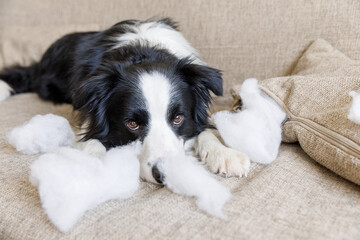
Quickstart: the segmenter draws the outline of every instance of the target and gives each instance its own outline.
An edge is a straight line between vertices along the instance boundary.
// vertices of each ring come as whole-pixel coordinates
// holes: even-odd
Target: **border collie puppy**
[[[176,25],[169,18],[153,21],[142,21],[130,20],[120,22],[106,30],[98,32],[73,33],[63,37],[50,46],[39,62],[27,67],[16,66],[6,69],[0,73],[0,101],[11,95],[26,92],[37,92],[41,98],[58,103],[71,103],[75,110],[79,111],[83,126],[82,140],[90,144],[86,148],[91,152],[104,151],[109,148],[127,144],[138,139],[143,143],[139,157],[141,164],[141,177],[147,181],[161,183],[164,177],[156,166],[157,162],[166,157],[167,153],[183,150],[187,143],[199,136],[195,142],[196,152],[208,163],[211,170],[228,176],[232,175],[241,176],[247,173],[249,166],[249,161],[245,155],[223,146],[211,132],[205,130],[208,126],[208,115],[207,111],[211,98],[210,91],[217,95],[222,95],[222,78],[219,70],[207,66],[200,60],[196,51],[177,29]]]

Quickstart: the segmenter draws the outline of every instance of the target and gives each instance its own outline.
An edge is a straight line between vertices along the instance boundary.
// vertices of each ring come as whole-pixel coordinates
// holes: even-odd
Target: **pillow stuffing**
[[[332,46],[326,40],[320,39],[312,43],[299,60],[291,76],[268,79],[259,82],[260,89],[279,104],[284,110],[287,116],[287,120],[282,128],[282,141],[289,143],[298,142],[307,154],[319,163],[343,177],[360,185],[360,126],[355,119],[360,109],[353,109],[351,105],[356,106],[357,96],[354,91],[360,90],[360,63],[350,59]],[[238,93],[239,86],[235,86],[233,92]],[[239,96],[234,98],[239,102]],[[354,102],[352,105],[352,97]]]

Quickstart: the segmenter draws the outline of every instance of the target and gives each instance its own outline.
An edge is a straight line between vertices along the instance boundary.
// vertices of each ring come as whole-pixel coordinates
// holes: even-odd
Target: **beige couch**
[[[228,221],[210,217],[196,208],[195,199],[177,195],[164,188],[143,182],[139,191],[130,199],[123,201],[110,201],[88,212],[70,233],[62,234],[50,223],[41,206],[37,190],[28,182],[29,166],[38,156],[22,156],[6,143],[5,136],[8,131],[37,114],[54,113],[71,118],[71,105],[55,105],[41,100],[34,94],[22,94],[0,103],[0,239],[296,239],[360,239],[360,191],[359,186],[345,180],[315,162],[296,144],[282,144],[277,161],[268,166],[253,164],[248,178],[217,178],[231,189],[233,196],[230,202],[224,208],[229,217]],[[123,19],[146,19],[153,16],[169,16],[178,21],[184,34],[200,52],[205,62],[224,71],[225,97],[216,99],[213,108],[230,107],[229,87],[249,77],[262,79],[289,74],[304,50],[314,39],[323,38],[352,59],[360,59],[360,2],[356,0],[326,1],[307,0],[297,1],[277,0],[261,1],[238,0],[224,1],[202,0],[170,1],[162,0],[145,1],[135,0],[127,1],[111,0],[107,1],[39,0],[28,1],[18,0],[7,1],[1,0],[0,5],[0,68],[15,63],[27,64],[33,60],[38,59],[51,42],[65,33],[81,30],[97,30],[105,28]]]

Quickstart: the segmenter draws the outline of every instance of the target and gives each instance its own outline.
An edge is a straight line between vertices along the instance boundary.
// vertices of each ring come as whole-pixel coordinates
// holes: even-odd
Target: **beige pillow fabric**
[[[310,46],[299,60],[291,76],[264,80],[259,83],[261,89],[283,107],[289,117],[283,126],[282,140],[289,143],[298,142],[307,154],[324,166],[345,178],[360,185],[360,126],[347,118],[352,100],[348,92],[360,89],[360,63],[350,59],[334,48],[326,40],[318,39]]]

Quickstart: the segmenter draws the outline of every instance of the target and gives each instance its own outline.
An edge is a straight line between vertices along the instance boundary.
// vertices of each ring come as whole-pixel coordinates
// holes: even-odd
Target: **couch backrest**
[[[34,0],[30,1],[18,0],[4,1],[0,2],[0,68],[16,63],[28,64],[31,60],[38,59],[48,46],[61,35],[74,31],[97,30],[105,28],[121,20],[128,19],[146,19],[154,16],[159,17],[169,16],[179,22],[180,28],[184,34],[200,52],[203,58],[210,65],[224,70],[225,92],[235,83],[239,83],[248,77],[256,77],[260,79],[285,75],[289,73],[304,49],[314,40],[321,37],[327,40],[338,49],[354,59],[360,59],[360,1],[354,0],[329,0],[325,1],[311,0],[299,0],[295,1],[281,0],[230,0],[226,1],[218,0],[154,0],[150,1],[134,0],[109,0],[105,1],[95,0],[63,0],[59,1],[47,0]]]

